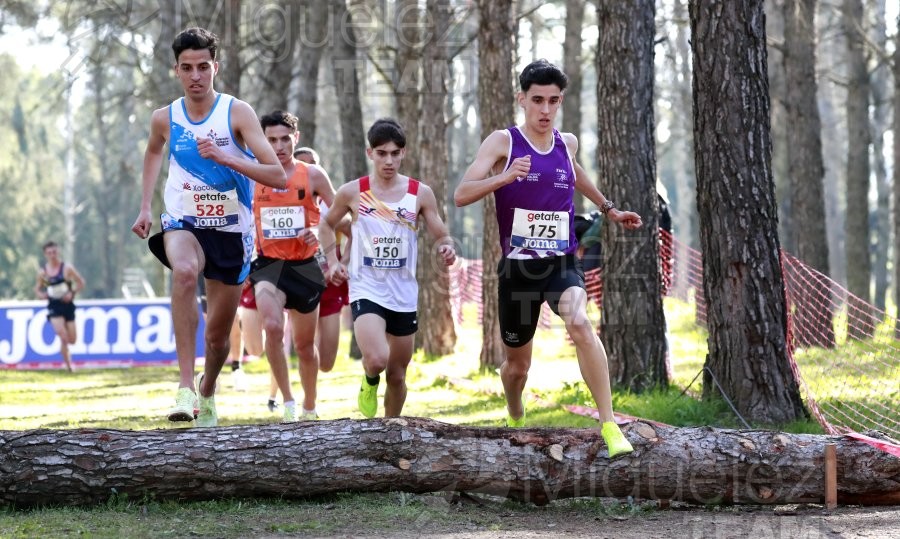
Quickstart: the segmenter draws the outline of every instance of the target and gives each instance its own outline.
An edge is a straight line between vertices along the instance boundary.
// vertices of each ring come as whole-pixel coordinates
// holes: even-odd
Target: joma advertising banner
[[[172,365],[177,364],[169,298],[134,300],[77,300],[76,321],[78,340],[70,348],[76,367],[118,367]],[[0,303],[0,369],[53,369],[64,368],[60,350],[60,342],[47,318],[46,301],[7,301]],[[201,315],[197,338],[196,356],[202,356],[204,324]]]

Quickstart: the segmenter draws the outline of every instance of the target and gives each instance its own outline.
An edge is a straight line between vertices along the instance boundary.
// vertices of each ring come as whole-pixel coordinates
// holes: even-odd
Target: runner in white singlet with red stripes
[[[438,246],[437,251],[444,263],[451,266],[456,257],[452,241],[438,211],[434,193],[426,184],[397,173],[405,153],[406,138],[400,125],[392,119],[380,119],[369,129],[367,154],[374,165],[374,174],[347,183],[338,189],[334,203],[320,227],[320,242],[326,250],[328,268],[325,279],[338,284],[349,278],[350,298],[356,336],[363,358],[364,375],[358,399],[360,411],[367,417],[375,417],[378,408],[377,393],[381,373],[386,372],[387,385],[384,402],[386,416],[400,416],[406,397],[405,374],[413,352],[418,292],[416,277],[416,227],[421,220]],[[337,259],[334,229],[348,212],[353,217],[349,272]]]

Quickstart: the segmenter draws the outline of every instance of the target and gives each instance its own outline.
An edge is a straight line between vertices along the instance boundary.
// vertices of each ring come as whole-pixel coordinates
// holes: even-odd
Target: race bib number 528
[[[238,199],[236,190],[222,192],[211,190],[199,191],[185,190],[183,195],[184,221],[190,223],[198,228],[220,228],[238,224]]]

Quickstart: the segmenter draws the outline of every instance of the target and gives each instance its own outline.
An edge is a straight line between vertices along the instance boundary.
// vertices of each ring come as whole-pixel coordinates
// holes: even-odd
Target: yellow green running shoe
[[[364,375],[358,396],[358,407],[362,414],[367,418],[371,418],[376,415],[378,407],[377,393],[378,389],[378,384],[374,385],[370,385]]]
[[[612,422],[603,422],[601,429],[601,434],[608,448],[608,455],[611,459],[617,456],[633,452],[633,448],[627,439],[623,434],[616,423]]]
[[[517,419],[512,418],[512,416],[508,415],[506,421],[506,426],[512,428],[520,428],[525,427],[525,413],[521,417]]]
[[[287,423],[292,422],[296,422],[299,420],[296,403],[292,401],[289,403],[285,403],[283,410],[283,417],[282,422]]]
[[[526,411],[524,403],[524,399],[522,399],[522,414],[520,418],[514,419],[508,412],[506,422],[506,426],[512,428],[521,428],[525,427],[526,419]]]
[[[319,419],[319,417],[316,410],[307,410],[304,408],[299,418],[300,421],[314,421]]]
[[[169,412],[167,417],[169,421],[177,422],[182,421],[193,421],[195,416],[194,413],[196,398],[195,392],[185,386],[178,389],[176,397],[176,404]]]
[[[196,382],[197,394],[199,402],[199,411],[196,420],[196,427],[217,427],[217,414],[215,402],[215,393],[209,397],[203,397],[199,390],[204,376],[201,372],[196,378]],[[213,391],[218,390],[218,381]]]

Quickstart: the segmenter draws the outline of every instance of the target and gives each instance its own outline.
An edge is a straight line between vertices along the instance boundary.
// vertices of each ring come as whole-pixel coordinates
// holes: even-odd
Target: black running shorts
[[[546,300],[555,314],[559,314],[559,304],[562,294],[570,287],[585,288],[584,275],[580,263],[574,255],[568,255],[526,260],[502,258],[498,266],[499,310],[499,321],[502,340],[508,346],[514,348],[524,346],[532,340],[539,320],[541,306]]]
[[[73,302],[67,302],[57,299],[49,299],[47,317],[49,319],[55,317],[63,317],[68,322],[75,320],[75,306]]]
[[[388,309],[372,301],[365,299],[359,299],[351,302],[351,310],[354,322],[360,316],[367,314],[374,314],[385,320],[386,324],[386,333],[399,337],[415,334],[417,330],[417,312],[400,312]]]
[[[239,232],[226,232],[213,229],[196,228],[188,223],[179,222],[179,226],[162,231],[150,237],[148,244],[151,251],[166,267],[171,268],[164,246],[163,235],[174,230],[183,230],[193,233],[203,251],[206,262],[202,272],[205,278],[217,280],[230,285],[238,285],[243,283],[246,278],[250,268],[249,257],[249,250],[245,245],[245,235]],[[246,238],[252,238],[247,234]]]
[[[286,297],[285,307],[305,314],[313,311],[318,307],[322,293],[326,287],[323,273],[315,257],[297,261],[290,261],[260,256],[252,264],[252,270],[249,278],[253,284],[261,282],[269,282],[284,293]],[[259,298],[257,294],[257,303]]]

